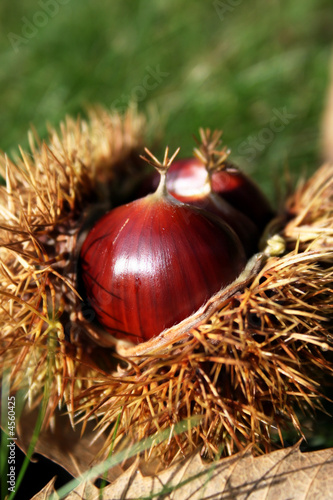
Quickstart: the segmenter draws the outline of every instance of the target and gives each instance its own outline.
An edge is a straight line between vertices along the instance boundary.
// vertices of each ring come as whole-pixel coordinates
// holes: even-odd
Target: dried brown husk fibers
[[[332,382],[333,188],[333,165],[325,164],[308,180],[300,183],[267,233],[262,252],[254,257],[241,277],[228,288],[218,293],[196,314],[152,340],[137,346],[112,341],[99,327],[88,321],[77,286],[76,265],[80,234],[95,207],[105,203],[112,193],[112,186],[131,185],[128,179],[136,179],[142,168],[135,160],[144,146],[145,119],[132,110],[122,117],[99,108],[91,113],[86,121],[67,119],[58,132],[51,130],[47,142],[42,142],[36,134],[30,133],[30,152],[20,151],[20,156],[13,161],[3,154],[1,158],[1,173],[7,182],[0,190],[0,225],[1,231],[0,264],[1,282],[0,287],[1,375],[9,380],[12,393],[24,391],[27,408],[36,408],[47,394],[43,428],[54,428],[58,412],[68,413],[71,423],[92,421],[97,424],[93,431],[89,425],[92,440],[105,436],[100,458],[107,454],[111,443],[115,451],[127,448],[141,439],[169,429],[169,438],[160,444],[158,440],[145,453],[146,458],[158,456],[166,465],[200,447],[205,458],[232,454],[251,446],[254,453],[266,452],[283,443],[283,428],[293,427],[302,435],[298,416],[300,411],[311,414],[320,404],[323,385]],[[175,425],[183,422],[184,432],[175,434]],[[274,242],[279,242],[279,253]]]

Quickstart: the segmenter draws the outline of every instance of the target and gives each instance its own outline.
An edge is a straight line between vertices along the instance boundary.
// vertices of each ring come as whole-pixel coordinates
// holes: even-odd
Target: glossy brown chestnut
[[[219,217],[231,227],[236,233],[242,243],[247,256],[249,257],[258,251],[259,233],[257,226],[253,223],[251,219],[242,212],[236,209],[221,197],[214,192],[210,192],[205,195],[201,194],[183,196],[176,193],[172,193],[175,198],[183,202],[205,210],[214,214]]]
[[[162,175],[160,184],[156,193],[114,209],[101,218],[89,233],[81,250],[81,272],[87,298],[95,312],[98,320],[113,336],[137,342],[149,339],[169,327],[183,320],[205,303],[214,293],[234,280],[246,265],[246,256],[239,238],[231,228],[217,217],[203,210],[181,203],[167,193],[165,185],[165,175]]]
[[[222,169],[211,173],[211,186],[212,192],[219,195],[232,206],[244,214],[255,223],[261,232],[265,226],[273,216],[274,213],[267,199],[260,189],[252,180],[236,167],[226,162]],[[207,174],[205,165],[198,159],[194,157],[179,160],[174,162],[171,166],[168,173],[167,184],[168,190],[175,196],[179,195],[184,196],[196,195],[200,194],[200,189],[204,191],[205,176]]]

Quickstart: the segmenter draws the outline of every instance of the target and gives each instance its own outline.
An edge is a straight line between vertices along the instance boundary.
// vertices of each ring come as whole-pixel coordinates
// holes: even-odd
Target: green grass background
[[[8,153],[19,144],[27,146],[26,132],[32,122],[43,137],[46,133],[46,121],[55,126],[67,115],[84,114],[87,104],[96,103],[123,110],[129,101],[137,98],[140,109],[147,110],[153,108],[157,112],[163,133],[161,147],[168,144],[173,148],[181,146],[183,155],[190,154],[193,146],[193,136],[200,126],[223,129],[225,143],[232,149],[232,158],[259,181],[266,193],[272,193],[277,180],[286,165],[296,176],[301,172],[314,170],[320,162],[320,122],[327,84],[333,21],[333,6],[331,0],[199,0],[191,2],[183,0],[86,0],[2,0],[0,6],[0,148]],[[277,132],[264,132],[277,110],[284,110],[293,117]],[[148,72],[157,68],[163,75],[157,80],[147,79]],[[250,153],[247,146],[259,138]]]

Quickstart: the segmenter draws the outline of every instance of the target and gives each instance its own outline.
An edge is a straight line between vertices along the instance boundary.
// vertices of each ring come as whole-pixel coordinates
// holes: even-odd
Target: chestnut
[[[244,173],[237,167],[227,161],[229,151],[225,148],[219,149],[221,132],[200,129],[201,143],[197,140],[198,148],[194,150],[195,156],[177,160],[170,167],[167,178],[167,188],[172,195],[179,199],[202,207],[205,198],[211,194],[217,195],[224,201],[219,204],[216,198],[213,202],[206,200],[207,205],[213,206],[220,205],[221,210],[219,214],[223,219],[226,215],[226,222],[233,227],[232,220],[238,227],[247,225],[247,235],[243,229],[240,235],[244,233],[245,245],[248,245],[249,233],[253,236],[255,232],[254,224],[260,234],[275,214],[267,198],[258,186]],[[153,172],[142,184],[140,194],[147,194],[155,189],[159,181],[158,172]]]
[[[213,192],[206,195],[197,195],[185,196],[172,192],[172,195],[178,200],[205,210],[214,214],[219,217],[235,231],[243,245],[247,257],[250,257],[258,251],[259,235],[259,230],[249,217],[248,217],[242,212],[236,209],[230,204]]]
[[[145,341],[186,318],[197,310],[215,293],[235,280],[245,267],[247,260],[243,246],[235,231],[220,218],[202,209],[178,201],[167,191],[166,174],[177,152],[169,160],[167,148],[162,164],[147,150],[150,158],[145,158],[160,172],[160,182],[155,193],[113,209],[103,216],[88,233],[80,253],[80,268],[86,296],[100,323],[115,337],[137,342]]]
[[[244,173],[237,167],[225,161],[224,166],[211,173],[211,188],[212,192],[218,195],[235,209],[242,213],[256,225],[259,231],[262,231],[266,225],[273,217],[274,213],[267,199],[259,187]],[[193,196],[205,191],[204,185],[207,174],[205,164],[199,159],[195,157],[191,157],[175,161],[169,171],[167,185],[170,192],[175,196]]]

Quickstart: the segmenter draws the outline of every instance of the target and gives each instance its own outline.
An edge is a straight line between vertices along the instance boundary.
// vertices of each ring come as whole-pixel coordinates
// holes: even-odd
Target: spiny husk
[[[12,392],[25,387],[30,405],[38,404],[46,387],[48,403],[45,422],[49,422],[57,405],[65,404],[72,419],[74,397],[92,383],[86,374],[94,375],[93,363],[89,356],[89,342],[82,351],[81,341],[77,340],[78,323],[75,315],[80,309],[81,300],[76,288],[76,265],[77,239],[84,220],[87,206],[108,199],[111,185],[119,164],[125,172],[131,165],[131,157],[141,151],[144,119],[133,110],[128,112],[123,118],[101,109],[90,110],[89,121],[68,119],[60,126],[60,133],[50,130],[48,143],[41,141],[36,134],[29,133],[30,153],[20,150],[21,154],[14,164],[5,154],[0,157],[0,172],[7,184],[0,187],[0,329],[1,333],[0,356],[2,371],[1,376],[8,375]]]
[[[1,189],[0,208],[2,233],[0,255],[1,286],[0,291],[1,359],[2,375],[9,376],[12,391],[25,388],[31,407],[39,403],[46,387],[47,407],[44,424],[51,425],[57,405],[68,411],[70,419],[97,420],[98,426],[93,437],[106,433],[105,453],[112,442],[115,451],[148,436],[156,436],[156,443],[147,452],[147,458],[156,452],[167,464],[201,445],[203,456],[229,455],[251,444],[255,453],[273,448],[274,434],[279,434],[289,422],[301,432],[297,417],[297,409],[310,410],[318,406],[322,376],[333,371],[329,355],[332,348],[331,333],[333,264],[332,165],[323,166],[287,203],[287,213],[292,220],[280,227],[280,234],[286,239],[287,251],[283,256],[276,256],[272,238],[264,251],[253,259],[243,276],[228,288],[217,294],[197,313],[149,342],[131,347],[118,343],[115,349],[101,349],[95,342],[109,345],[108,337],[83,314],[81,299],[76,289],[76,261],[79,233],[86,220],[85,208],[107,198],[114,184],[126,183],[133,153],[141,147],[143,122],[140,116],[129,112],[123,119],[100,110],[86,122],[68,120],[61,128],[61,135],[51,130],[48,144],[30,138],[32,155],[22,152],[16,164],[3,155],[0,165],[7,184]],[[169,428],[169,440],[158,445],[158,434]],[[178,422],[184,422],[184,432],[177,436],[173,430]]]
[[[195,315],[150,341],[132,348],[117,347],[123,361],[116,372],[95,382],[82,396],[81,409],[86,412],[85,417],[99,415],[100,432],[111,428],[107,445],[114,439],[114,423],[121,414],[114,445],[120,449],[147,436],[157,435],[156,450],[152,447],[147,451],[146,459],[156,452],[167,463],[201,445],[203,456],[213,458],[219,455],[230,455],[250,445],[255,453],[271,450],[276,444],[276,437],[283,443],[282,430],[290,425],[302,433],[297,415],[299,410],[310,411],[320,406],[319,398],[324,377],[332,374],[332,364],[327,352],[332,351],[333,225],[333,167],[326,164],[288,200],[288,214],[291,219],[281,230],[281,236],[286,239],[287,250],[283,256],[274,256],[268,244],[265,253],[261,254],[240,281],[213,297],[205,307]],[[170,429],[169,440],[158,445],[158,434],[165,429]],[[173,433],[174,425],[184,422],[184,432],[178,436]],[[198,416],[200,423],[191,421],[192,416]]]

